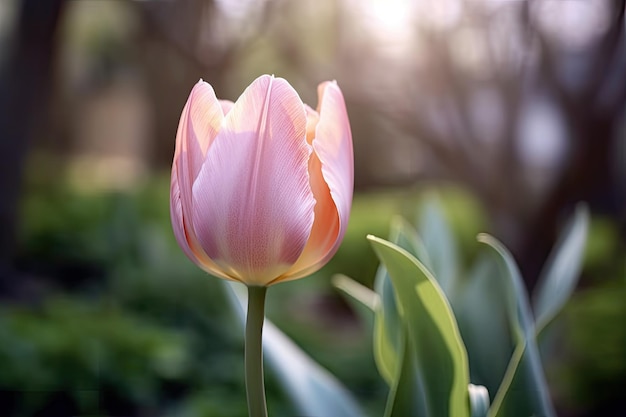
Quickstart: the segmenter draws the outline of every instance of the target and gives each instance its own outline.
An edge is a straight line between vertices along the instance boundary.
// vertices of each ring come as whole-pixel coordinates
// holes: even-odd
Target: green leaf
[[[507,283],[503,281],[495,258],[484,254],[478,259],[470,270],[467,277],[459,286],[453,307],[462,337],[468,353],[471,381],[475,384],[484,385],[493,396],[497,392],[505,373],[515,346],[508,316],[508,288]]]
[[[513,408],[512,412],[516,415],[515,410],[516,402],[523,402],[525,398],[524,397],[520,398],[516,401],[511,397],[514,395],[524,395],[524,390],[517,392],[511,391],[511,386],[514,380],[521,370],[520,364],[524,355],[526,344],[523,342],[520,342],[511,357],[507,370],[492,405],[489,410],[488,417],[507,416],[507,408]]]
[[[366,325],[368,329],[373,329],[373,325],[376,311],[380,302],[379,295],[367,287],[352,279],[342,274],[337,274],[332,277],[331,284],[348,296],[347,299],[351,306]]]
[[[547,263],[543,270],[538,282],[533,303],[536,319],[538,333],[551,321],[562,308],[573,292],[575,288],[582,266],[587,237],[589,218],[588,208],[584,205],[578,205],[575,214],[561,235],[557,244],[550,255]]]
[[[402,351],[402,323],[397,309],[393,287],[385,266],[381,263],[377,272],[374,285],[376,292],[379,296],[380,304],[376,311],[374,327],[374,355],[378,370],[389,386],[393,387],[394,382],[397,378],[395,374],[400,371]],[[400,217],[394,217],[391,223],[390,241],[403,248],[423,262],[429,260],[425,248],[414,229],[407,221]]]
[[[437,283],[428,270],[407,251],[385,240],[372,236],[368,237],[377,255],[386,267],[394,287],[394,292],[400,315],[408,330],[408,343],[423,383],[423,390],[430,416],[440,416],[469,417],[469,396],[467,388],[469,383],[469,374],[466,351],[460,337],[456,322],[446,299]]]
[[[430,271],[433,272],[431,267],[433,263],[427,247],[424,242],[420,237],[414,227],[405,219],[399,216],[393,218],[391,224],[391,231],[389,241],[397,245],[411,254]]]
[[[402,352],[402,323],[397,308],[394,293],[393,286],[384,265],[380,265],[375,282],[375,287],[376,291],[379,296],[380,303],[375,313],[375,317],[373,337],[373,345],[375,362],[381,375],[390,387],[393,386],[400,364]]]
[[[490,406],[490,401],[489,394],[487,390],[484,386],[469,384],[468,389],[470,399],[471,413],[471,417],[486,417]]]
[[[524,417],[535,415],[546,417],[555,416],[543,370],[535,336],[535,327],[524,285],[518,268],[512,256],[503,244],[491,236],[484,234],[479,234],[478,240],[493,249],[502,273],[509,284],[509,300],[513,300],[512,307],[509,311],[509,320],[513,329],[516,329],[517,350],[521,344],[526,345],[519,363],[520,370],[512,357],[508,371],[514,375],[510,385],[502,384],[495,397],[503,397],[499,402],[494,401],[494,414],[489,414],[499,417]]]
[[[408,332],[405,328],[402,337],[398,375],[396,379],[393,383],[388,397],[384,417],[429,417],[427,406],[427,402],[424,391],[423,382],[408,340]]]
[[[434,194],[428,196],[422,206],[419,222],[419,233],[428,254],[429,262],[426,263],[422,260],[437,280],[440,286],[448,298],[451,299],[453,290],[457,284],[459,259],[457,245],[443,212],[443,208],[438,198]]]
[[[389,386],[393,387],[396,380],[396,374],[400,369],[403,345],[402,332],[402,323],[397,309],[393,287],[385,266],[381,263],[378,269],[374,284],[375,290],[379,297],[380,303],[375,313],[374,334],[374,339],[373,343],[375,360],[378,370]],[[400,217],[395,217],[391,224],[390,241],[398,245],[421,259],[425,259],[427,255],[425,249],[419,240],[415,231],[409,223]]]
[[[365,415],[360,409],[356,401],[343,385],[331,374],[314,361],[293,342],[267,319],[263,329],[263,344],[265,361],[272,370],[286,393],[298,410],[299,414],[314,417],[336,416],[341,417],[364,417]],[[246,293],[240,285],[224,281],[235,311],[243,327],[245,323],[245,308],[247,301]]]

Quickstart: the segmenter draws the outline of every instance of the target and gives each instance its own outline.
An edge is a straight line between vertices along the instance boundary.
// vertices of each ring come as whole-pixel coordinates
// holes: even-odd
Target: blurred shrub
[[[52,298],[37,310],[5,306],[0,312],[0,384],[3,390],[2,409],[5,416],[27,416],[45,410],[44,415],[98,414],[102,409],[118,415],[134,412],[138,406],[158,406],[160,399],[160,392],[166,384],[180,383],[190,375],[190,358],[188,354],[188,340],[182,332],[158,327],[118,309],[101,303],[67,298]]]
[[[567,336],[563,344],[565,356],[560,362],[558,370],[566,403],[572,408],[588,410],[590,415],[621,415],[626,409],[626,402],[623,389],[626,385],[626,326],[622,325],[626,322],[626,283],[623,277],[619,277],[594,288],[585,290],[575,296],[566,312]]]

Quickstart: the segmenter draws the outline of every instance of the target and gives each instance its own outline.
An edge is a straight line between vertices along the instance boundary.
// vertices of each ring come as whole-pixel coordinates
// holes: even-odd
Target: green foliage
[[[501,269],[501,273],[508,285],[505,296],[508,300],[509,311],[508,318],[514,331],[514,339],[517,346],[516,350],[520,355],[514,354],[501,385],[497,393],[492,407],[489,412],[490,417],[539,415],[549,417],[555,414],[550,398],[536,342],[536,330],[528,299],[521,276],[512,256],[504,246],[491,236],[481,235],[478,240],[493,248],[498,255],[497,259]],[[576,259],[581,260],[580,256]]]
[[[565,311],[564,318],[566,332],[563,343],[566,348],[560,355],[557,371],[561,382],[557,388],[568,403],[577,408],[587,411],[589,415],[617,415],[617,410],[607,409],[603,404],[621,404],[622,409],[625,405],[623,388],[626,384],[626,327],[622,324],[626,322],[626,286],[623,277],[616,277],[594,288],[586,289],[575,295]]]
[[[398,246],[378,238],[369,237],[375,251],[387,269],[395,290],[396,302],[403,329],[404,349],[411,357],[404,356],[404,362],[413,363],[406,377],[417,380],[423,394],[422,402],[426,405],[426,415],[438,415],[469,416],[468,410],[469,400],[467,390],[469,382],[469,372],[466,353],[460,337],[454,317],[442,291],[430,273],[420,262]],[[405,400],[399,396],[401,386],[392,388],[396,393],[394,401],[402,401],[412,404],[416,403],[415,392],[404,392],[409,397]],[[417,415],[418,410],[406,409],[396,412],[395,408],[387,413],[388,417],[406,415]],[[401,380],[405,373],[405,365],[402,363]]]
[[[588,213],[586,207],[579,205],[576,215],[567,226],[549,259],[540,278],[535,295],[533,306],[536,315],[537,331],[539,333],[564,305],[573,292],[582,267],[582,262],[572,262],[576,259],[581,260],[586,245],[588,225]]]
[[[15,410],[4,410],[4,415],[29,415],[47,407],[56,400],[60,392],[70,396],[68,404],[76,414],[100,414],[99,405],[108,401],[124,404],[136,404],[157,405],[159,392],[164,384],[178,382],[190,375],[190,358],[188,354],[188,338],[183,333],[157,327],[139,318],[131,316],[115,307],[99,303],[84,303],[65,298],[50,300],[39,309],[3,309],[0,314],[0,388],[23,394],[24,400],[17,404]]]
[[[390,387],[386,416],[407,415],[424,416],[465,415],[499,417],[503,416],[554,415],[537,343],[537,336],[562,308],[574,289],[582,265],[588,225],[588,212],[580,207],[556,246],[544,271],[534,299],[539,325],[535,323],[529,300],[516,264],[507,249],[495,239],[486,235],[479,236],[479,240],[494,249],[488,254],[481,254],[467,274],[463,272],[463,265],[457,253],[457,243],[436,199],[428,199],[422,208],[419,234],[406,222],[396,221],[392,227],[391,240],[397,244],[371,237],[376,254],[382,262],[376,278],[376,298],[372,305],[375,312],[374,333],[374,352],[379,371]],[[341,288],[358,300],[366,297],[354,294],[356,286],[344,283]],[[458,379],[452,384],[452,375]]]

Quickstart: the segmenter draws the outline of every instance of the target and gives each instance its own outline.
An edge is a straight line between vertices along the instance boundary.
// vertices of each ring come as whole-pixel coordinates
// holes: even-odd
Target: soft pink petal
[[[325,264],[332,255],[339,235],[340,227],[339,215],[328,186],[323,176],[321,161],[314,151],[309,160],[310,183],[316,201],[315,210],[315,217],[310,237],[299,259],[285,275],[279,278],[279,282],[300,278],[311,274]],[[305,105],[307,112],[307,140],[311,145],[315,139],[316,131],[320,116],[316,111]]]
[[[228,114],[234,105],[233,101],[225,100],[220,99],[219,102],[222,108],[223,114],[226,115]]]
[[[306,104],[304,104],[306,112],[307,118],[307,143],[311,146],[315,137],[315,133],[317,125],[319,121],[319,115],[316,110],[312,109],[311,107]]]
[[[331,249],[308,271],[309,273],[325,264],[335,253],[342,241],[346,231],[352,203],[354,176],[354,170],[352,136],[347,113],[343,96],[336,82],[325,82],[318,86],[319,103],[318,110],[320,118],[316,128],[315,138],[313,142],[314,153],[319,157],[323,177],[328,187],[338,214],[339,230]],[[320,225],[332,229],[333,225],[330,215]],[[327,202],[327,206],[331,205]]]
[[[189,246],[186,236],[182,210],[182,204],[180,194],[180,189],[178,183],[178,178],[176,166],[175,164],[172,168],[170,195],[170,215],[173,228],[174,234],[179,245],[190,259],[196,263],[198,263],[197,259]]]
[[[309,184],[308,161],[311,151],[306,141],[306,115],[304,106],[294,89],[284,79],[262,76],[253,82],[237,101],[226,117],[219,135],[209,150],[205,161],[193,188],[194,207],[193,220],[196,236],[209,257],[232,277],[251,285],[265,285],[281,275],[299,258],[309,237],[313,221],[315,201]]]
[[[193,232],[189,233],[192,228],[187,225],[183,216],[182,201],[180,195],[180,189],[178,183],[178,177],[176,168],[174,165],[172,172],[170,194],[170,213],[174,234],[179,245],[190,260],[209,273],[222,278],[233,279],[226,274],[207,256],[199,245]]]
[[[340,231],[340,220],[336,206],[333,200],[328,186],[323,178],[321,163],[317,155],[312,154],[310,159],[309,168],[312,189],[316,200],[314,221],[309,239],[301,255],[289,271],[279,278],[280,282],[300,278],[311,274],[327,263],[335,252]]]
[[[200,80],[192,90],[180,117],[176,140],[176,147],[173,164],[176,168],[182,205],[183,215],[189,222],[191,218],[192,187],[204,160],[207,150],[219,132],[223,118],[222,108],[210,84]]]
[[[211,86],[201,80],[193,88],[182,112],[177,132],[175,153],[173,161],[170,194],[170,210],[173,229],[178,243],[189,258],[204,269],[215,275],[226,277],[206,255],[198,243],[190,224],[192,219],[192,189],[193,183],[200,170],[207,151],[209,147],[219,132],[223,117],[222,108]]]

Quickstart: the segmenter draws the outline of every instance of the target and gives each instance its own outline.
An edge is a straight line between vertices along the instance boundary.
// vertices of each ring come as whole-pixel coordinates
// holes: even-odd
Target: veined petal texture
[[[285,273],[301,254],[310,235],[313,222],[315,201],[309,180],[308,165],[311,148],[306,141],[306,114],[304,105],[296,92],[284,79],[262,75],[247,88],[225,117],[218,135],[210,145],[198,176],[193,185],[192,223],[199,242],[207,255],[230,277],[252,285],[265,285]]]

